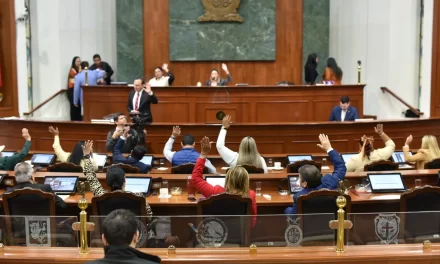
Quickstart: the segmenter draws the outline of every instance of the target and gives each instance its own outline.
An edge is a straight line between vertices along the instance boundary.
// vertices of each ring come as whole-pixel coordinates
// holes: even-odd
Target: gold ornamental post
[[[86,66],[84,70],[85,70],[85,86],[88,86],[88,69]]]
[[[86,198],[82,197],[84,198],[79,199],[78,206],[81,210],[80,215],[80,222],[76,222],[72,224],[72,226],[73,230],[81,232],[80,233],[80,254],[88,254],[89,252],[88,245],[87,232],[89,231],[93,231],[95,226],[94,223],[87,222],[87,214],[86,210],[88,206],[88,202]]]
[[[344,235],[345,229],[351,229],[353,225],[351,221],[343,219],[345,218],[345,212],[343,208],[345,207],[347,202],[345,197],[342,195],[337,197],[336,203],[338,207],[339,208],[337,212],[338,214],[338,218],[339,219],[330,221],[329,225],[331,229],[337,230],[337,243],[336,252],[338,253],[342,253],[345,251],[344,248]]]
[[[361,62],[362,61],[358,60],[358,85],[362,84],[361,83],[361,70],[362,70],[361,66]]]

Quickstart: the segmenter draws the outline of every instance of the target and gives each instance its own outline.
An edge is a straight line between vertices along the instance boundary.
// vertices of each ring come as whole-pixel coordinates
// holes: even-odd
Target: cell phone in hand
[[[196,202],[198,200],[194,197],[188,197],[188,201],[192,202]]]

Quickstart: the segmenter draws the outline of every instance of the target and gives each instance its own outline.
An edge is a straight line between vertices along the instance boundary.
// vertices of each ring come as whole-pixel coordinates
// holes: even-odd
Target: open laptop
[[[98,167],[98,168],[102,169],[101,168],[105,167],[107,160],[108,156],[105,154],[99,154],[93,153],[93,158],[95,161]]]
[[[79,176],[45,176],[44,183],[50,185],[54,193],[58,195],[66,195],[68,196],[74,193],[75,193],[77,185],[79,178]]]
[[[15,153],[16,152],[8,151],[5,151],[1,152],[2,157],[9,157],[14,155]]]
[[[140,161],[141,162],[152,167],[153,165],[153,158],[155,158],[151,155],[147,155],[143,157]]]
[[[205,176],[205,178],[206,182],[213,186],[220,185],[218,186],[224,187],[225,185],[225,177],[223,176]]]
[[[299,176],[291,175],[290,175],[287,177],[288,181],[289,191],[292,195],[302,190],[304,190],[303,189],[300,184],[300,181]]]
[[[360,153],[347,153],[345,154],[341,154],[341,158],[343,159],[344,163],[346,163],[353,157],[358,155]]]
[[[55,154],[34,154],[31,158],[31,162],[33,165],[42,166],[44,167],[49,165],[52,164],[55,159]]]
[[[294,163],[298,161],[305,160],[312,160],[312,155],[291,155],[287,156],[287,157],[290,164]]]
[[[0,174],[0,184],[1,184],[5,176],[6,175]]]
[[[367,176],[371,185],[371,189],[373,193],[389,193],[402,192],[406,191],[406,187],[405,187],[400,173],[387,173],[375,174],[371,173],[373,174],[368,174]]]
[[[409,168],[413,168],[414,167],[410,165],[405,162],[404,152],[402,151],[396,151],[392,154],[392,158],[393,162],[400,164],[399,165],[399,169]],[[409,152],[409,155],[412,156],[412,154],[413,153]]]
[[[126,180],[125,187],[125,191],[135,193],[142,193],[145,195],[143,196],[148,196],[150,194],[152,183],[152,178],[150,177],[126,177],[125,180]]]

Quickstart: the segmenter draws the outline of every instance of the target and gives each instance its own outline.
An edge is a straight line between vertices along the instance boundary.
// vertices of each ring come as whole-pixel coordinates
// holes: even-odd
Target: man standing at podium
[[[134,89],[130,92],[127,105],[127,109],[130,115],[140,115],[144,117],[151,122],[153,121],[151,112],[150,108],[150,104],[158,104],[158,100],[151,88],[150,84],[146,84],[144,85],[142,79],[136,79],[134,82]]]

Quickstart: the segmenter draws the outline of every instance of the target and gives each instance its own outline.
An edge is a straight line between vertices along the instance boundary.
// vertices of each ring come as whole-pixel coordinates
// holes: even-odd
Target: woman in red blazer
[[[225,188],[219,185],[213,186],[207,183],[203,178],[203,172],[208,154],[211,148],[211,143],[207,137],[204,137],[201,142],[201,148],[202,150],[200,156],[197,160],[195,167],[192,173],[192,183],[197,190],[205,197],[207,198],[213,195],[223,193],[235,194],[240,195],[243,197],[249,197],[252,201],[252,226],[255,226],[256,222],[257,209],[255,192],[249,189],[249,176],[247,171],[243,167],[237,166],[229,170],[228,170],[225,181]]]

